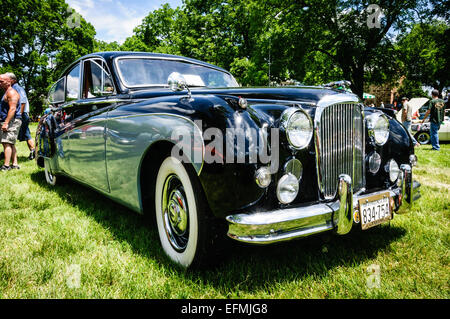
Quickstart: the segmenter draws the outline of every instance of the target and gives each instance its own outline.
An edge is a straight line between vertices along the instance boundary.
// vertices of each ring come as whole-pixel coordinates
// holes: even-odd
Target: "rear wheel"
[[[44,166],[46,182],[50,185],[53,186],[55,186],[57,182],[57,177],[58,176],[54,175],[48,162],[48,160],[44,160]]]
[[[428,144],[430,141],[430,134],[427,132],[419,132],[415,135],[415,138],[420,144],[425,145],[423,144]]]
[[[213,223],[209,217],[205,200],[198,180],[192,168],[184,164],[174,157],[167,157],[162,163],[156,178],[155,197],[155,205],[156,219],[159,236],[162,247],[166,255],[174,262],[185,268],[190,268],[206,265],[213,249]]]

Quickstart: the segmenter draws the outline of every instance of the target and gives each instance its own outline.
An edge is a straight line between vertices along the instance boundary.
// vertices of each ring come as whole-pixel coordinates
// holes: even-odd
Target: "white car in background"
[[[430,143],[430,122],[423,123],[419,122],[411,125],[411,129],[412,133],[417,141],[421,144],[426,144]],[[445,115],[444,121],[440,128],[438,133],[439,141],[450,141],[450,117]]]

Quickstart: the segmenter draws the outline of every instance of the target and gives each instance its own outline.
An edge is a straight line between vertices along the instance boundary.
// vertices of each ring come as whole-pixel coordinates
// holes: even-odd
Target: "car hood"
[[[191,89],[193,96],[200,95],[213,95],[242,97],[248,99],[250,104],[267,103],[280,103],[292,104],[292,102],[303,103],[314,105],[325,96],[345,93],[354,96],[353,94],[342,90],[332,89],[321,87],[304,86],[306,87],[259,87],[237,88],[219,88],[215,89],[195,88]],[[166,88],[165,89],[153,90],[141,90],[132,92],[132,96],[135,98],[147,98],[171,94],[175,94]],[[187,91],[185,91],[175,93],[176,94],[185,95]]]

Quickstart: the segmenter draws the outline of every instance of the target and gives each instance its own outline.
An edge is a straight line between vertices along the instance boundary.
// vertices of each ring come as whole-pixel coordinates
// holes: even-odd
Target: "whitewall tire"
[[[207,223],[203,206],[201,192],[198,181],[193,179],[197,178],[188,172],[186,167],[177,159],[173,157],[168,157],[162,162],[157,175],[155,189],[155,207],[157,227],[161,244],[164,252],[175,263],[185,268],[200,264],[206,252],[207,241],[206,228]]]
[[[44,166],[46,182],[50,185],[53,186],[55,186],[57,182],[57,176],[52,173],[48,160],[44,160]]]
[[[422,145],[424,145],[430,143],[430,134],[427,132],[420,132],[415,135],[415,139]]]

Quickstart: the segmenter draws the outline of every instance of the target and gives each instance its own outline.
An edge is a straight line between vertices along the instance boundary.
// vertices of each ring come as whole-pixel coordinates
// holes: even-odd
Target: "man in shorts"
[[[30,152],[28,159],[31,160],[35,158],[35,151],[34,142],[31,136],[31,134],[28,126],[30,121],[29,112],[29,102],[25,91],[17,82],[16,76],[12,73],[6,73],[6,75],[13,79],[13,83],[12,87],[19,93],[20,97],[20,105],[22,125],[19,131],[18,140],[21,141],[26,141]]]
[[[4,164],[0,167],[0,171],[7,171],[15,168],[19,168],[17,161],[17,152],[15,146],[21,124],[20,101],[20,95],[12,86],[14,80],[8,74],[0,74],[0,86],[5,92],[0,102],[0,140],[3,146],[5,157]]]

